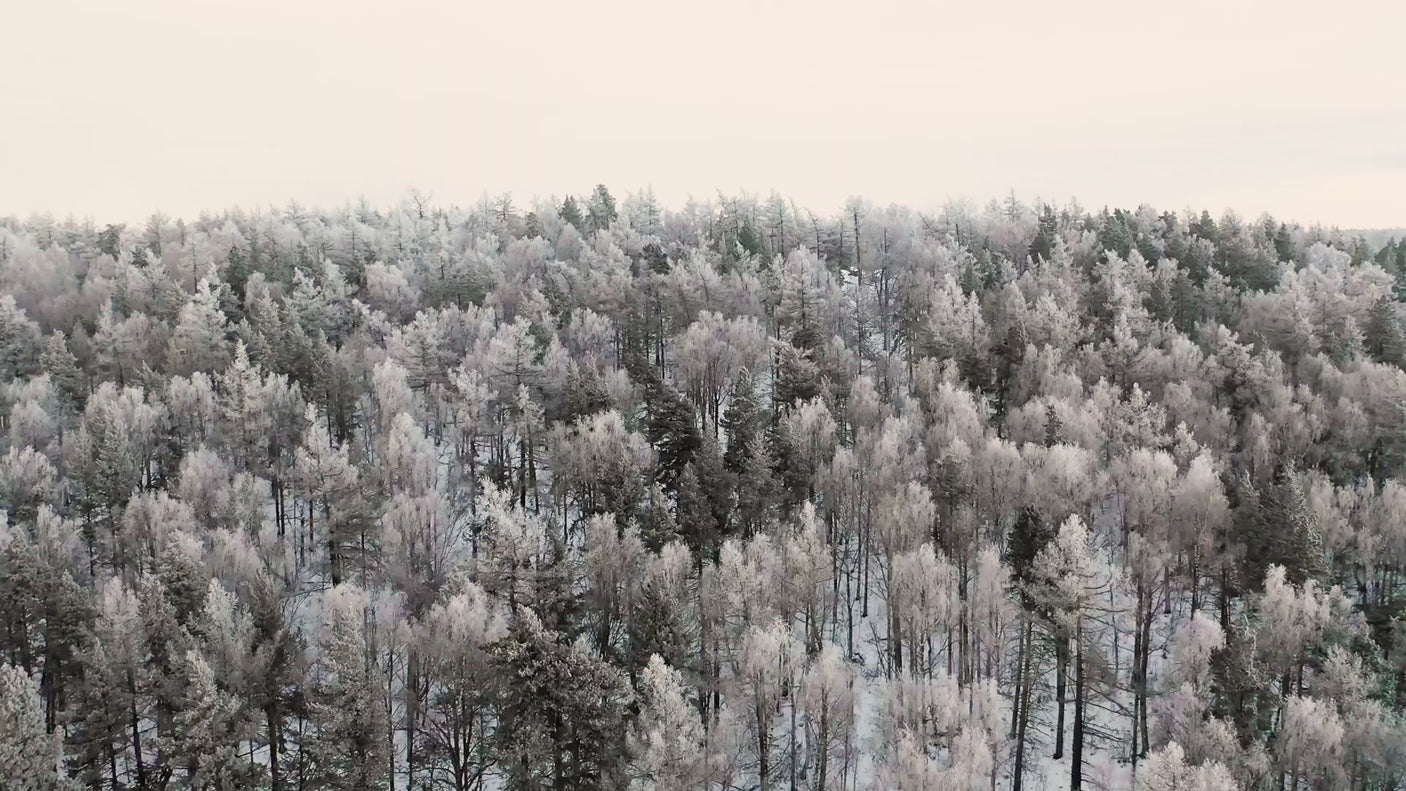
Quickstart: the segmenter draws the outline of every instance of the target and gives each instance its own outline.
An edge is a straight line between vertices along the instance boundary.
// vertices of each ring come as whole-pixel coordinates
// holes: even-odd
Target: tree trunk
[[[405,732],[407,767],[407,791],[414,790],[416,761],[415,742],[420,706],[420,684],[417,653],[411,648],[407,650],[406,671],[406,697]]]
[[[1143,654],[1146,647],[1144,643],[1146,603],[1147,593],[1143,581],[1139,579],[1136,591],[1133,655],[1131,669],[1131,679],[1134,697],[1131,714],[1132,726],[1130,754],[1133,769],[1136,773],[1137,763],[1142,751],[1139,740],[1139,717],[1145,692],[1145,679],[1142,673],[1144,665],[1142,661]]]
[[[1085,683],[1082,653],[1082,640],[1081,625],[1076,625],[1073,663],[1075,676],[1074,721],[1071,749],[1071,791],[1079,791],[1082,787],[1082,764],[1085,724]]]
[[[141,742],[140,725],[136,702],[137,697],[134,671],[129,669],[127,673],[128,690],[130,697],[130,723],[135,762],[135,769],[138,788],[146,788]]]
[[[281,737],[281,722],[277,712],[277,708],[276,705],[265,708],[267,734],[269,751],[270,789],[274,791],[281,791],[281,780],[279,764]]]
[[[890,634],[889,639],[891,654],[891,674],[894,678],[901,674],[903,665],[901,625],[900,619],[891,610],[888,616]]]
[[[770,768],[768,737],[768,714],[764,709],[764,705],[759,698],[754,705],[756,720],[758,728],[757,733],[757,740],[759,767],[759,779],[761,791],[770,791]]]
[[[1148,598],[1146,616],[1143,621],[1143,630],[1141,636],[1142,655],[1139,667],[1140,705],[1138,716],[1138,722],[1133,723],[1136,731],[1139,721],[1142,729],[1141,752],[1141,757],[1148,757],[1150,744],[1148,706],[1149,702],[1148,684],[1151,648],[1151,627],[1154,603]]]
[[[1021,643],[1020,657],[1018,661],[1017,676],[1016,713],[1014,719],[1014,733],[1016,741],[1013,775],[1012,791],[1022,790],[1030,699],[1033,682],[1031,670],[1033,642],[1033,625],[1027,622],[1024,627]]]
[[[1066,706],[1068,650],[1067,642],[1057,627],[1055,633],[1056,655],[1056,692],[1057,714],[1055,734],[1055,744],[1052,759],[1057,760],[1063,759],[1066,713]]]
[[[1191,554],[1189,567],[1191,607],[1192,614],[1199,612],[1200,600],[1199,571],[1197,556],[1197,551],[1193,549]]]

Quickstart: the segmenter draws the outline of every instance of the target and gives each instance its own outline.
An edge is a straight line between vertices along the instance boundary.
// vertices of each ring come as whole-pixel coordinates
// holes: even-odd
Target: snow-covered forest
[[[506,196],[468,208],[439,206],[415,192],[398,206],[230,211],[123,226],[35,217],[0,221],[0,789],[547,790],[890,791],[1383,791],[1406,788],[1406,241],[1379,242],[1263,217],[995,203],[927,213],[855,199],[831,214],[746,195],[666,208],[648,192],[615,196],[603,185],[589,194],[519,206]]]

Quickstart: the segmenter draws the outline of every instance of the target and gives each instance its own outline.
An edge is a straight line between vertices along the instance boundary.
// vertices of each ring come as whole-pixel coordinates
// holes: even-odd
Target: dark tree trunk
[[[281,781],[279,763],[281,740],[281,721],[277,711],[277,705],[265,708],[269,753],[270,787],[271,791],[281,791]]]
[[[1082,653],[1082,637],[1079,627],[1076,626],[1073,668],[1075,676],[1074,721],[1071,749],[1071,791],[1079,791],[1082,787],[1082,762],[1085,727],[1085,683]]]
[[[1063,758],[1066,717],[1066,707],[1068,650],[1067,641],[1056,627],[1055,634],[1056,658],[1056,693],[1057,713],[1055,735],[1055,744],[1052,759],[1059,760]]]
[[[1033,625],[1027,622],[1021,640],[1021,647],[1017,670],[1017,686],[1016,715],[1014,719],[1014,733],[1016,741],[1012,791],[1022,791],[1030,700],[1033,681],[1031,669],[1033,662]]]

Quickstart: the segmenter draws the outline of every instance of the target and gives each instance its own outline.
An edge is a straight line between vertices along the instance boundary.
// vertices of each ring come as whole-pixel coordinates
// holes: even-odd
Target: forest
[[[1406,777],[1406,244],[1263,217],[997,201],[925,211],[856,199],[818,215],[779,196],[724,195],[667,208],[648,190],[616,196],[603,187],[519,206],[508,196],[445,207],[414,191],[396,205],[241,209],[120,226],[42,215],[0,219],[0,789],[388,791],[1400,791]]]

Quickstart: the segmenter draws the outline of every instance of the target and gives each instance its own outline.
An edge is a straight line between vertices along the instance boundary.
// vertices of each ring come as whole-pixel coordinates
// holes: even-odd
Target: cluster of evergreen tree
[[[415,194],[394,209],[232,211],[129,228],[36,217],[0,223],[0,789],[659,789],[964,789],[1083,788],[1383,791],[1406,787],[1406,340],[1406,240],[1375,247],[1335,231],[1236,217],[996,203],[929,214],[854,200],[832,217],[745,195],[665,210],[646,192],[619,201],[606,188],[521,210],[506,196],[469,208],[437,207]]]

